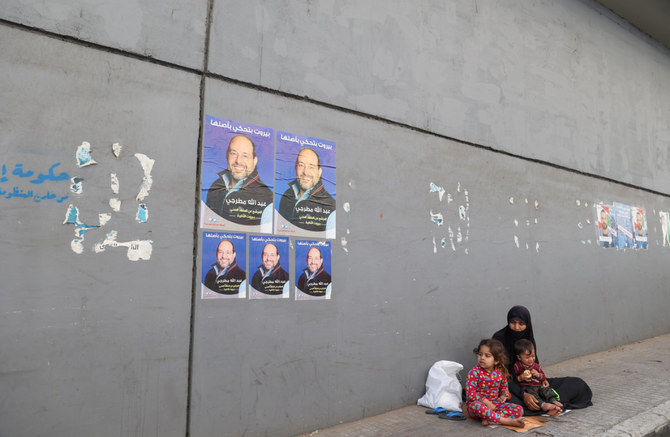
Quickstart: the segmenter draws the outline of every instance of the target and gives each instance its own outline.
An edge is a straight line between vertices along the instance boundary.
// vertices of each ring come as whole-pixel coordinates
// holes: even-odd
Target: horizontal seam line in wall
[[[274,89],[217,74],[199,69],[187,67],[136,53],[114,48],[45,30],[6,20],[0,18],[0,23],[27,31],[42,34],[53,38],[126,57],[171,68],[205,77],[272,94],[304,102],[392,125],[439,138],[445,139],[480,149],[572,173],[665,197],[670,197],[670,193],[661,192],[653,189],[636,185],[604,176],[583,171],[542,160],[512,153],[507,151],[471,142],[446,135],[426,130],[421,128],[378,116],[353,109]]]
[[[118,55],[124,57],[147,62],[166,67],[201,76],[203,73],[202,69],[183,66],[178,64],[154,58],[150,56],[144,55],[121,49],[111,47],[90,41],[82,40],[72,36],[60,34],[55,32],[33,27],[23,24],[10,21],[0,18],[0,24],[15,28],[29,32],[43,35],[51,38],[78,45]]]

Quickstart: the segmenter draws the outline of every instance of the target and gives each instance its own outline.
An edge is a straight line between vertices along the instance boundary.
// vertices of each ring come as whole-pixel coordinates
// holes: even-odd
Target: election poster
[[[597,204],[596,207],[597,218],[598,242],[601,247],[606,248],[617,248],[617,240],[618,234],[615,221],[612,212],[612,205]]]
[[[295,270],[295,300],[308,300],[331,299],[332,288],[331,241],[295,240],[295,260],[294,264]]]
[[[285,132],[277,131],[276,146],[277,150],[276,155],[275,233],[294,236],[335,239],[336,223],[336,148],[334,142]]]
[[[633,223],[631,217],[631,209],[630,205],[614,202],[613,207],[616,224],[617,234],[618,232],[617,245],[617,249],[625,249],[634,248],[634,236]]]
[[[659,217],[661,222],[662,240],[662,247],[670,247],[670,212],[664,211],[659,211]]]
[[[249,299],[262,299],[289,298],[290,291],[289,243],[289,237],[267,236],[251,236],[249,238],[249,260],[251,279],[249,293]]]
[[[246,234],[205,231],[202,237],[202,252],[201,299],[246,298],[247,281],[246,270]]]
[[[274,129],[214,117],[207,114],[204,129],[203,150],[201,208],[201,228],[206,229],[263,233],[272,233],[274,159]]]
[[[634,246],[637,249],[648,249],[648,233],[646,215],[644,209],[635,207],[631,207],[631,215],[633,222]]]

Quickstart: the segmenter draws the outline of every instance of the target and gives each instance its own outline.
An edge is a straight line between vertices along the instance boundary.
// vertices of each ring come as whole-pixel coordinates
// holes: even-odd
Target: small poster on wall
[[[302,240],[295,240],[295,285],[296,287],[295,298],[297,300],[331,299],[332,288],[331,241]]]
[[[202,268],[201,287],[202,299],[223,298],[245,298],[247,285],[246,278],[246,235],[234,233],[204,232],[202,242],[202,256],[203,264]]]
[[[661,223],[662,237],[662,247],[670,247],[670,212],[660,211],[659,215]]]
[[[249,265],[254,266],[249,291],[249,299],[255,299],[289,298],[290,287],[289,282],[289,250],[288,237],[264,236],[249,236]]]
[[[618,232],[617,245],[617,249],[623,249],[634,248],[634,244],[633,225],[631,217],[631,207],[626,204],[614,202],[613,207],[616,224],[617,234]]]
[[[597,223],[598,231],[598,241],[600,246],[604,248],[613,248],[617,247],[617,240],[618,234],[616,228],[616,223],[612,212],[612,206],[599,204],[600,205],[596,205],[596,210],[598,219]]]
[[[633,226],[635,246],[636,249],[648,249],[648,233],[646,215],[644,209],[635,207],[631,207],[631,214],[633,222]]]

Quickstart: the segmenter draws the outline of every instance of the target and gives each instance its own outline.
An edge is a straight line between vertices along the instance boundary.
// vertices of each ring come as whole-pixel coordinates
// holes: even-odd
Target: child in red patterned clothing
[[[483,339],[474,351],[477,356],[478,365],[471,369],[466,379],[466,405],[468,413],[471,417],[481,418],[482,425],[497,424],[524,427],[525,423],[521,418],[524,409],[519,405],[504,402],[511,397],[506,379],[509,375],[506,367],[507,359],[503,345],[496,339]]]
[[[525,393],[529,393],[535,398],[543,411],[552,416],[560,414],[563,406],[559,401],[558,393],[550,387],[546,377],[541,367],[535,360],[535,352],[533,344],[530,340],[524,339],[516,341],[514,346],[516,355],[518,361],[514,365],[514,371],[519,384]]]

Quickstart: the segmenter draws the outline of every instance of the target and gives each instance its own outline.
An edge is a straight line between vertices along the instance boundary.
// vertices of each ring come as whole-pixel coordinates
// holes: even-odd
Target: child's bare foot
[[[541,405],[541,409],[551,416],[555,416],[561,413],[562,411],[560,407],[552,403],[543,402]]]
[[[486,419],[482,419],[481,422],[482,426],[488,426],[490,424],[488,420]]]
[[[525,427],[526,422],[521,418],[517,419],[508,417],[501,417],[500,422],[501,424],[509,426],[521,427],[521,428]]]

